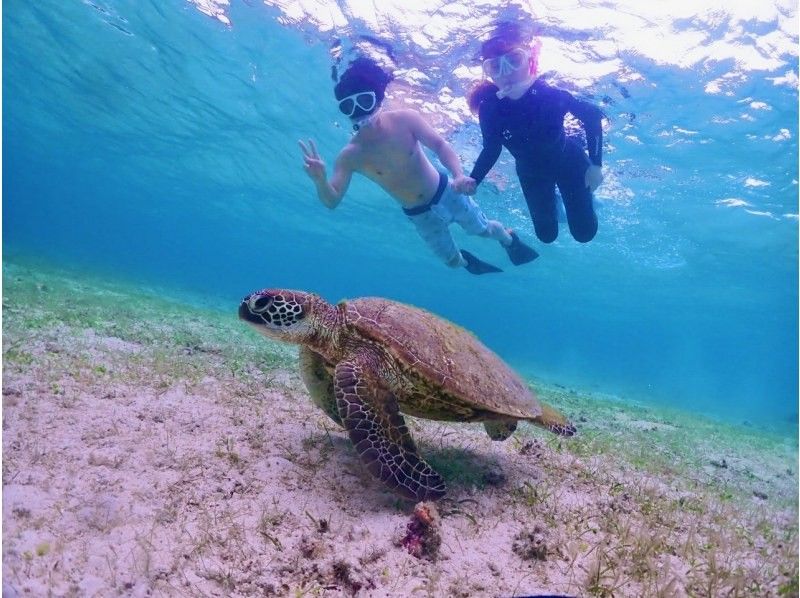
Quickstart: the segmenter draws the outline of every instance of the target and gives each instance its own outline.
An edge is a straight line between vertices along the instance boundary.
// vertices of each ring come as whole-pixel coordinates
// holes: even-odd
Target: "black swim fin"
[[[508,231],[512,238],[510,246],[504,247],[511,261],[515,265],[521,265],[535,260],[540,255],[533,248],[521,241],[516,232],[510,230]]]
[[[484,262],[466,250],[461,250],[460,253],[467,263],[465,267],[469,273],[479,275],[489,273],[502,272],[501,269],[488,263]]]

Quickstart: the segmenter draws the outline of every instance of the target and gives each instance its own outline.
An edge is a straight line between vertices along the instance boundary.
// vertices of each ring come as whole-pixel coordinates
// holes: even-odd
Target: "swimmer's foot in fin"
[[[459,251],[466,262],[465,268],[471,273],[477,275],[489,273],[502,272],[501,269],[488,263],[484,262],[466,250]]]
[[[512,239],[511,245],[504,247],[511,261],[515,265],[521,265],[535,260],[540,255],[534,249],[523,242],[514,231],[508,229],[508,231]]]

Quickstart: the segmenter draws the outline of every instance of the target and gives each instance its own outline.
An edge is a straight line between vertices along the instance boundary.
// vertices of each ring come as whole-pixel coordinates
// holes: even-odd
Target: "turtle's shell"
[[[398,362],[401,370],[410,371],[430,385],[478,409],[519,418],[532,418],[542,415],[542,408],[534,395],[515,372],[473,335],[464,329],[425,310],[380,298],[361,298],[342,302],[339,306],[344,312],[348,328],[354,329],[362,339],[372,341]]]

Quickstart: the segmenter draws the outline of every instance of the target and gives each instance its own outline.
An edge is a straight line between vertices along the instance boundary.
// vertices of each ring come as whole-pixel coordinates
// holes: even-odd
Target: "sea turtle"
[[[493,440],[505,440],[514,432],[518,420],[526,420],[566,437],[575,434],[575,427],[558,411],[540,403],[522,380],[503,361],[466,330],[423,309],[381,298],[360,298],[331,305],[316,294],[294,290],[264,289],[246,296],[239,306],[239,316],[266,337],[300,345],[299,357],[301,376],[314,402],[338,424],[343,426],[370,473],[404,497],[417,500],[436,500],[445,494],[445,483],[438,473],[420,458],[401,413],[440,421],[482,422]]]

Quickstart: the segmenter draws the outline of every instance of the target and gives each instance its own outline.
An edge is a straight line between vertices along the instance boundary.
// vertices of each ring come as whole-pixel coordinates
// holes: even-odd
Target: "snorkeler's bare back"
[[[375,182],[406,208],[428,202],[435,193],[439,182],[439,174],[427,157],[409,122],[409,111],[399,110],[383,112],[378,115],[374,123],[362,128],[343,151],[347,153],[349,163],[353,171],[361,173]]]

